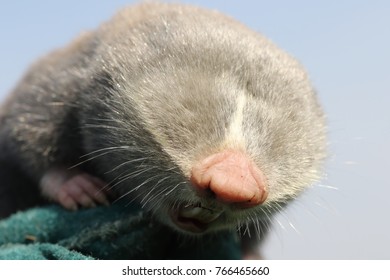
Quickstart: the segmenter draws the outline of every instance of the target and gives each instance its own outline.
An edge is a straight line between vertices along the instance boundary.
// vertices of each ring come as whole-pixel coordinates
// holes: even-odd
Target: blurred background
[[[276,218],[272,231],[261,249],[265,259],[390,259],[390,163],[390,1],[245,1],[224,1],[188,0],[183,2],[218,10],[241,21],[253,29],[262,33],[299,60],[307,69],[326,112],[329,126],[329,158],[325,169],[326,175],[322,181],[314,186]],[[136,2],[116,0],[108,1],[78,1],[74,0],[52,1],[35,0],[31,1],[3,1],[0,10],[0,100],[12,89],[30,64],[40,56],[53,49],[65,45],[82,31],[95,28],[103,21],[107,20],[121,7]]]

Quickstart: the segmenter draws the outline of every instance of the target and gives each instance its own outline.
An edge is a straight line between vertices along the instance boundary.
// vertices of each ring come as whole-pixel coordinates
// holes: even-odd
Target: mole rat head
[[[277,49],[270,43],[261,38],[260,43],[246,42],[215,44],[212,49],[204,47],[199,43],[183,47],[171,46],[152,58],[128,58],[129,64],[136,65],[137,72],[123,71],[114,81],[115,102],[109,119],[115,119],[118,128],[111,131],[110,141],[121,147],[126,147],[116,159],[121,181],[120,188],[124,196],[130,195],[154,213],[159,220],[181,232],[194,234],[244,226],[267,219],[319,177],[319,171],[325,152],[325,131],[322,113],[305,73],[297,62]],[[121,133],[120,141],[115,139],[115,133]]]

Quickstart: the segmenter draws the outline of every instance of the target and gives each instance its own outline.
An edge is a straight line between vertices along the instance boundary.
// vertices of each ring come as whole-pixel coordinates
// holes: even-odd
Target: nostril
[[[244,207],[252,207],[264,203],[268,195],[264,176],[261,170],[251,162],[247,156],[239,152],[233,151],[225,151],[225,152],[214,154],[199,162],[193,166],[191,177],[191,181],[200,193],[214,194],[215,198],[224,202],[241,204]]]

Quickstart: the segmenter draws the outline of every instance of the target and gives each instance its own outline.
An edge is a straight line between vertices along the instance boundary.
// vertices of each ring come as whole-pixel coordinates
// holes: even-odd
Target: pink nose
[[[262,172],[247,156],[240,152],[234,151],[225,151],[211,155],[194,165],[192,169],[191,180],[195,187],[202,189],[209,189],[215,194],[218,199],[227,203],[238,203],[245,207],[252,207],[264,203],[268,194],[266,187],[266,182],[265,177]]]

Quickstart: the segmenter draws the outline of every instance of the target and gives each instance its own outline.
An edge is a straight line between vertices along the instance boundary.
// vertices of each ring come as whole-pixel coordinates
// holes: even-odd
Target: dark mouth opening
[[[215,220],[217,220],[222,213],[222,209],[216,209],[208,208],[198,204],[194,205],[189,205],[181,206],[177,208],[172,210],[171,215],[172,222],[180,229],[192,233],[202,233],[206,231],[211,225]]]
[[[195,233],[201,233],[207,230],[207,229],[209,225],[206,223],[204,223],[194,218],[190,218],[178,216],[176,221],[176,225],[178,225],[181,229]]]

